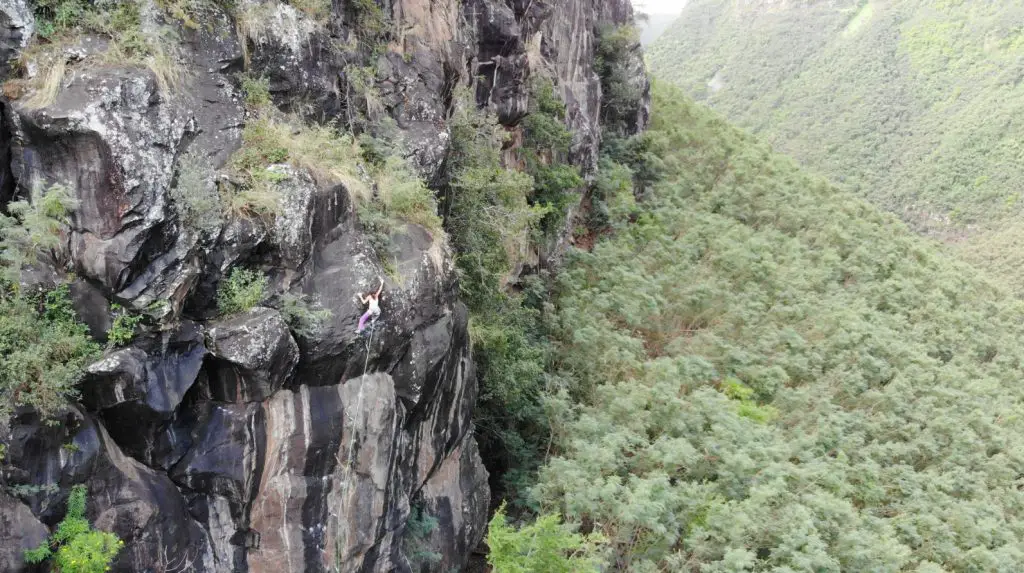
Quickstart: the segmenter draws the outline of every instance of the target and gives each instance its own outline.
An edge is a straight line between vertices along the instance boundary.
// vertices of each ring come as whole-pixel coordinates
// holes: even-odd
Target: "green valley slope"
[[[957,243],[968,259],[990,269],[1019,292],[1024,279],[1018,245],[1024,243],[1021,196],[1024,181],[1024,3],[933,0],[844,0],[803,5],[792,2],[739,3],[728,0],[695,0],[687,5],[682,17],[648,50],[653,73],[674,83],[772,144],[775,148],[898,215],[915,228]]]
[[[548,405],[553,427],[553,451],[534,490],[535,501],[608,538],[613,570],[721,572],[758,571],[874,572],[1017,571],[1024,560],[1024,348],[1023,304],[878,209],[810,174],[664,84],[656,87],[649,141],[662,177],[620,233],[570,257],[553,317],[557,354]]]

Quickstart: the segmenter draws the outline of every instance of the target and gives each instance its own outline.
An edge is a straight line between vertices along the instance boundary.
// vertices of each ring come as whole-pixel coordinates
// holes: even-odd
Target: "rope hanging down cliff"
[[[365,304],[372,298],[373,302],[361,318],[357,333],[362,333],[366,318],[371,318],[370,325],[370,331],[365,344],[365,352],[364,367],[360,379],[360,383],[355,408],[345,408],[345,414],[350,428],[350,436],[344,464],[348,474],[347,479],[342,479],[341,499],[347,502],[349,498],[350,486],[354,472],[354,459],[353,454],[357,437],[355,414],[362,412],[362,407],[365,379],[370,353],[370,348],[375,330],[376,320],[380,313],[379,305],[376,304],[379,299],[383,286],[383,279],[376,293],[364,297],[360,292],[359,299]],[[340,536],[338,540],[337,564],[340,571],[343,544]],[[337,459],[339,465],[343,464],[339,455]],[[371,312],[376,308],[376,313]]]
[[[370,353],[370,346],[375,329],[376,320],[371,323],[370,333],[367,339],[365,346],[365,354],[364,367],[363,371],[361,375],[361,380],[365,378],[365,374],[368,366],[368,362]]]

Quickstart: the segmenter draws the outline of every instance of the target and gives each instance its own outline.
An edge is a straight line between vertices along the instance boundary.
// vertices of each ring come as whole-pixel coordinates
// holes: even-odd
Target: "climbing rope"
[[[366,356],[364,362],[364,368],[360,380],[360,385],[355,408],[345,408],[345,413],[350,425],[351,434],[346,454],[347,458],[346,463],[347,476],[342,483],[340,496],[343,502],[347,502],[351,482],[354,475],[354,450],[357,430],[356,425],[355,414],[362,411],[362,406],[365,376],[367,370],[371,344],[376,324],[376,318],[371,323],[370,333],[365,344]],[[336,541],[336,569],[340,572],[343,546],[340,536]],[[339,465],[342,460],[338,459]]]
[[[364,363],[364,369],[362,374],[361,379],[365,377],[366,372],[368,365],[368,361],[370,353],[370,346],[374,332],[377,318],[371,319],[371,325],[370,334],[366,342],[365,349],[366,353],[366,357]]]

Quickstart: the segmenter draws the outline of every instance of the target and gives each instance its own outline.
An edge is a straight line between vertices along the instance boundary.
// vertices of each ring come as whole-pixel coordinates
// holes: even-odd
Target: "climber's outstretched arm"
[[[383,289],[384,283],[383,279],[379,277],[380,281],[380,285],[377,291],[375,297],[379,298],[381,294]]]

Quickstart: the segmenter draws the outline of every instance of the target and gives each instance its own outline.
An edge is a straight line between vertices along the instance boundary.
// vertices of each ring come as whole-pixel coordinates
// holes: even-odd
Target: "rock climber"
[[[379,277],[380,281],[380,286],[375,293],[369,293],[364,296],[360,293],[359,297],[362,304],[368,305],[366,312],[360,318],[356,333],[360,334],[365,328],[367,321],[374,323],[381,313],[379,302],[384,283],[383,279]]]

